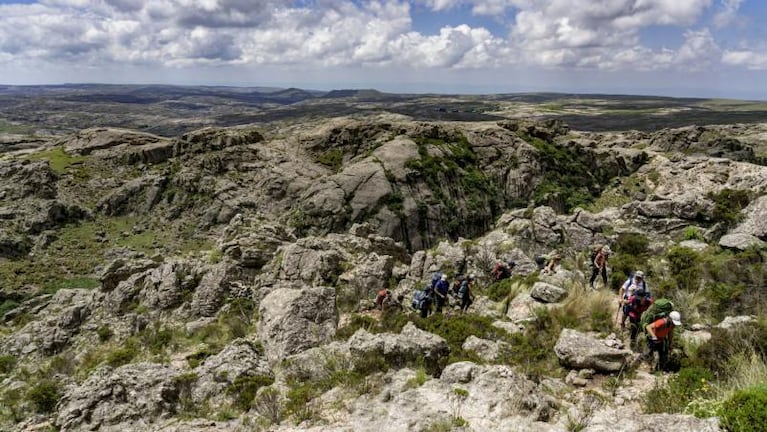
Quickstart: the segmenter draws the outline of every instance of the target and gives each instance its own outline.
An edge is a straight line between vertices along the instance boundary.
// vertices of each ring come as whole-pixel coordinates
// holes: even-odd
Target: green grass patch
[[[55,148],[31,154],[28,157],[29,160],[47,160],[49,163],[52,170],[58,174],[63,174],[73,165],[81,163],[87,159],[85,156],[74,156],[67,153],[66,152],[63,147],[55,147]]]

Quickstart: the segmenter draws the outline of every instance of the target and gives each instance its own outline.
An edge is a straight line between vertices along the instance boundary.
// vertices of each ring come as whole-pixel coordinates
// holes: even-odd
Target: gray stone
[[[501,341],[492,341],[478,338],[478,337],[471,335],[465,341],[462,347],[463,350],[475,352],[480,358],[486,361],[494,361],[502,354],[502,350],[508,345]]]
[[[107,367],[95,371],[81,384],[68,389],[59,402],[55,423],[63,430],[94,430],[124,423],[123,430],[131,429],[132,422],[151,423],[170,416],[176,412],[181,392],[185,390],[180,380],[174,379],[181,375],[181,371],[164,365],[144,363],[123,366],[114,370]]]
[[[260,302],[258,330],[259,339],[263,342],[267,358],[273,364],[281,361],[289,356],[320,345],[329,342],[335,334],[338,321],[335,298],[335,289],[328,287],[307,288],[301,289],[287,289],[283,288],[272,291]]]
[[[720,329],[729,330],[737,326],[755,321],[755,317],[751,316],[737,316],[733,317],[728,315],[722,322],[714,326]]]
[[[633,409],[622,408],[618,409],[607,408],[596,412],[592,415],[584,432],[665,432],[669,431],[680,432],[721,432],[718,419],[714,418],[699,419],[691,415],[673,414],[639,414]]]
[[[554,349],[561,363],[571,369],[592,369],[599,372],[617,372],[624,368],[633,354],[630,350],[613,348],[606,345],[604,341],[599,339],[593,335],[570,329],[563,329]]]
[[[551,284],[543,282],[536,282],[533,287],[530,293],[530,296],[535,299],[545,303],[556,303],[565,299],[568,294],[567,290]]]
[[[752,235],[743,233],[735,233],[724,235],[719,241],[719,246],[730,249],[734,249],[742,251],[746,250],[752,247],[756,247],[761,249],[767,247],[767,243]]]
[[[247,377],[259,377],[269,380],[273,379],[273,374],[264,356],[256,347],[253,342],[243,339],[238,339],[228,344],[221,352],[208,358],[194,371],[198,377],[192,395],[196,404],[202,403],[213,398],[224,396],[226,388],[239,379]]]

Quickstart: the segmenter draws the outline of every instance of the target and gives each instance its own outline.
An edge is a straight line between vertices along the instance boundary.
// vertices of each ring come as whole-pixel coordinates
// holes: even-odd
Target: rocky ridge
[[[596,243],[611,243],[620,232],[648,232],[656,249],[670,246],[691,225],[702,231],[704,241],[735,250],[764,246],[763,201],[767,185],[767,167],[734,157],[678,153],[659,138],[626,146],[602,146],[589,135],[572,134],[560,123],[509,122],[453,124],[335,119],[314,127],[206,129],[171,139],[113,129],[87,130],[58,142],[38,159],[23,155],[0,160],[0,260],[9,264],[0,298],[5,306],[0,352],[47,373],[60,385],[60,398],[50,414],[14,425],[20,431],[48,422],[63,430],[231,430],[261,423],[273,430],[418,430],[463,419],[471,430],[567,430],[568,418],[588,409],[586,399],[562,396],[577,391],[559,379],[536,382],[508,365],[451,360],[446,340],[407,323],[400,332],[372,333],[361,328],[345,340],[338,337],[345,315],[385,286],[408,298],[436,268],[486,277],[489,263],[502,256],[515,259],[520,276],[535,273],[534,255],[557,249],[573,258]],[[506,306],[480,295],[472,311],[511,332],[530,321],[543,300],[554,309],[585,276],[578,266],[543,279]],[[633,353],[589,335],[565,328],[555,351],[566,368],[608,373],[620,371]],[[387,367],[365,376],[360,387],[326,387],[301,409],[289,405],[299,382],[329,382],[344,370],[367,371],[373,359],[383,359]],[[712,193],[739,189],[755,195],[738,224],[721,225]],[[619,406],[609,396],[596,409],[584,431],[603,431],[633,405]],[[662,419],[680,430],[718,430],[715,421],[677,415]],[[464,349],[490,359],[502,359],[507,347],[474,337]],[[254,392],[245,409],[214,421],[216,407],[233,407],[245,391]],[[0,382],[1,390],[30,387],[33,380],[10,372]],[[624,430],[650,430],[659,419],[642,415]],[[590,211],[569,201],[575,191],[591,197]],[[58,285],[45,286],[53,276],[44,266],[57,263]],[[577,190],[563,188],[580,171]],[[610,194],[628,196],[628,202],[610,201]],[[551,177],[550,169],[558,168],[568,176]],[[33,406],[19,406],[19,412],[34,412]],[[75,366],[51,366],[55,359]],[[202,244],[204,253],[187,253]],[[419,376],[419,367],[433,378]]]

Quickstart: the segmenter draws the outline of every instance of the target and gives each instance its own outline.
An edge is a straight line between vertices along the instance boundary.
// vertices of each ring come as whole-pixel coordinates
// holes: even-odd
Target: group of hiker
[[[432,307],[434,307],[436,313],[442,313],[445,308],[449,306],[451,296],[460,306],[460,313],[465,313],[474,301],[474,296],[473,289],[476,283],[476,275],[472,273],[465,277],[459,276],[451,283],[448,276],[439,270],[432,273],[430,282],[425,286],[423,290],[417,290],[414,295],[411,307],[419,312],[421,317],[425,318],[432,313]]]
[[[655,369],[666,370],[673,340],[674,327],[682,325],[680,312],[674,310],[672,302],[666,299],[654,299],[649,291],[644,272],[636,269],[618,289],[618,311],[616,321],[622,330],[626,330],[627,320],[632,348],[636,345],[640,333],[644,333],[647,340],[647,348],[637,360],[638,362],[653,357],[657,351],[659,359]],[[438,270],[430,269],[432,272],[430,280],[423,289],[415,291],[411,305],[424,319],[433,312],[442,313],[451,303],[451,297],[460,307],[460,313],[465,313],[474,301],[474,288],[477,280],[475,274],[470,274],[466,277],[458,276],[451,282],[448,275]],[[590,258],[591,275],[588,285],[593,289],[597,289],[595,283],[600,276],[604,287],[608,289],[607,265],[612,252],[609,246],[600,246],[593,249]],[[556,273],[563,257],[557,252],[553,252],[547,256],[539,256],[535,260],[542,275]],[[511,277],[512,271],[516,265],[515,260],[497,261],[489,275],[493,281],[500,281]],[[378,292],[374,306],[379,309],[391,307],[403,308],[404,295],[393,300],[391,290],[385,289]]]

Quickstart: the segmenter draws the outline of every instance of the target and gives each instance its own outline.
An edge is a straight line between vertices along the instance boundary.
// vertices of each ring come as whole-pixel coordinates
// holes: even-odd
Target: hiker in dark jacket
[[[440,280],[436,283],[434,291],[436,303],[436,312],[441,313],[443,308],[448,302],[448,294],[450,286],[447,276],[443,274],[440,278]]]
[[[603,246],[596,254],[590,265],[592,269],[592,273],[589,284],[592,289],[596,289],[595,284],[597,277],[601,275],[604,287],[608,288],[607,269],[607,263],[612,252],[608,246]]]
[[[466,280],[462,283],[459,289],[459,296],[461,299],[461,312],[465,313],[469,307],[473,302],[474,298],[472,291],[472,289],[475,283],[476,277],[474,274],[470,274]]]

